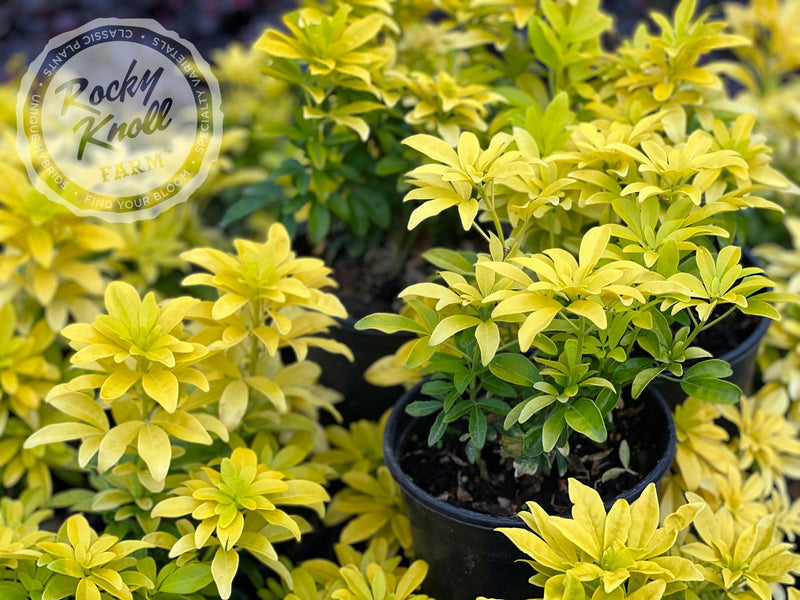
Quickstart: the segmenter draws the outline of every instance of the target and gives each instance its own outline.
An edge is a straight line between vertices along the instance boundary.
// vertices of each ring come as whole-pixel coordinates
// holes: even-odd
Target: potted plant
[[[702,336],[735,312],[770,320],[780,316],[769,302],[789,298],[768,290],[774,286],[758,267],[742,265],[742,250],[733,243],[736,210],[777,206],[753,194],[760,188],[789,184],[769,166],[768,149],[751,135],[752,118],[725,114],[723,87],[708,65],[698,66],[699,54],[743,41],[720,33],[725,25],[693,17],[694,2],[681,2],[671,21],[657,14],[660,36],[642,29],[613,53],[575,54],[575,65],[564,58],[582,38],[575,31],[592,31],[591,41],[608,25],[591,2],[559,7],[551,3],[529,22],[529,41],[552,94],[544,106],[537,106],[535,85],[505,92],[518,103],[494,123],[498,130],[484,146],[472,132],[461,133],[455,149],[443,139],[419,133],[404,142],[433,161],[410,172],[408,200],[423,201],[410,215],[409,228],[452,208],[456,209],[464,230],[476,230],[487,244],[483,253],[434,250],[427,254],[442,281],[410,285],[400,295],[406,304],[403,314],[378,313],[362,319],[357,326],[414,333],[418,338],[405,350],[406,367],[430,378],[400,405],[387,427],[387,461],[409,497],[426,486],[419,480],[444,462],[455,465],[448,486],[433,493],[459,505],[478,496],[479,483],[489,479],[522,483],[493,501],[509,513],[509,494],[522,497],[545,485],[545,475],[586,477],[593,472],[603,485],[624,480],[632,470],[627,449],[594,447],[615,438],[625,409],[651,406],[655,400],[636,401],[657,377],[678,380],[684,392],[710,402],[735,403],[741,394],[725,361],[712,357]],[[417,543],[417,552],[431,563],[430,590],[446,589],[432,551]],[[449,518],[431,517],[414,535],[451,539],[452,534],[430,529]],[[402,411],[429,418],[427,433],[411,432]],[[447,581],[468,581],[457,597],[475,592],[464,569],[446,574]],[[441,452],[408,478],[409,465],[422,462],[426,444]],[[429,497],[423,502],[446,509],[445,503]],[[603,453],[617,464],[595,461]]]

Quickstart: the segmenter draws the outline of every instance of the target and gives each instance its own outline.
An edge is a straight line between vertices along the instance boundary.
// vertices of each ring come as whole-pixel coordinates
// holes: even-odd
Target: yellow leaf
[[[101,596],[100,591],[96,584],[87,578],[82,578],[78,583],[75,596],[76,600],[101,600]]]
[[[488,322],[480,322],[475,331],[475,337],[481,352],[481,361],[484,366],[488,365],[494,357],[498,349],[500,342],[500,334],[496,323],[490,321]]]
[[[587,318],[596,326],[604,331],[607,327],[607,321],[606,314],[602,306],[596,302],[589,300],[579,300],[571,303],[566,307],[566,310]]]
[[[217,527],[217,537],[222,547],[226,550],[232,549],[233,547],[238,541],[244,527],[244,518],[240,512],[236,512],[232,522],[226,526],[224,528],[220,522]],[[269,514],[282,511],[268,511]]]
[[[349,544],[357,543],[368,539],[389,522],[391,515],[388,511],[384,512],[375,512],[363,514],[351,520],[342,531],[340,538],[342,543]]]
[[[607,247],[611,231],[610,227],[606,226],[597,226],[587,231],[582,240],[580,245],[579,256],[579,262],[580,266],[588,271],[592,269],[598,262]]]
[[[447,198],[437,198],[428,201],[416,208],[409,217],[408,226],[408,230],[413,230],[420,223],[426,219],[436,215],[453,206],[459,204],[459,200]]]
[[[270,511],[265,511],[262,515],[266,521],[272,525],[278,526],[288,530],[293,535],[296,540],[300,540],[301,532],[297,524],[286,512],[279,510],[274,510]]]
[[[164,481],[168,472],[171,460],[171,446],[169,437],[165,431],[156,425],[148,424],[139,429],[137,449],[140,457],[144,460],[152,477],[157,481]]]
[[[81,468],[85,468],[88,463],[97,452],[101,443],[103,438],[103,434],[98,434],[84,439],[79,449],[78,456],[78,463]]]
[[[478,317],[461,314],[457,314],[445,318],[439,322],[431,334],[429,343],[433,346],[439,345],[457,333],[467,328],[476,326],[482,322]]]
[[[610,547],[616,541],[624,543],[628,540],[632,520],[630,506],[625,499],[620,499],[615,501],[608,513],[603,530],[603,549]]]
[[[211,568],[211,572],[218,591],[222,600],[226,600],[230,597],[232,592],[231,588],[233,579],[238,569],[239,558],[236,550],[225,550],[221,547],[217,549],[212,561]]]
[[[166,517],[170,519],[175,519],[187,515],[195,509],[201,503],[190,496],[179,496],[176,498],[168,498],[156,504],[150,512],[150,516],[155,517]]]
[[[249,386],[265,395],[280,412],[285,412],[287,408],[285,397],[282,389],[274,381],[262,376],[253,376],[245,378],[245,381]]]
[[[58,276],[53,272],[42,268],[37,265],[34,270],[32,285],[32,289],[35,297],[43,306],[48,306],[52,301],[58,287]]]
[[[34,258],[40,265],[46,269],[50,269],[52,265],[53,249],[53,240],[49,232],[39,227],[29,229],[26,236],[29,249]]]
[[[529,315],[525,320],[518,333],[520,348],[523,352],[527,352],[532,344],[535,336],[547,327],[563,307],[555,301],[554,306],[537,310]]]
[[[217,320],[221,320],[233,314],[248,302],[248,298],[235,294],[226,294],[222,296],[214,303],[212,311],[212,317]]]
[[[170,300],[161,307],[158,318],[158,324],[164,334],[169,333],[177,326],[181,323],[191,308],[198,304],[199,300],[189,297],[181,297]]]
[[[570,499],[573,503],[573,521],[576,525],[576,530],[583,530],[591,537],[591,541],[586,549],[596,561],[600,559],[600,543],[603,537],[603,533],[606,517],[606,512],[602,500],[597,491],[590,487],[582,484],[578,481],[571,478],[568,483]]]
[[[149,373],[145,373],[142,378],[142,384],[146,393],[157,402],[169,413],[174,413],[177,407],[179,392],[179,387],[178,380],[172,372],[161,368],[155,368]]]
[[[105,302],[109,315],[120,320],[130,328],[133,325],[138,325],[138,318],[141,305],[141,299],[133,286],[127,283],[119,281],[114,281],[107,286],[105,293]]]
[[[113,400],[121,396],[135,383],[142,377],[140,371],[133,371],[123,367],[110,374],[103,383],[100,392],[100,398],[104,400]]]
[[[36,431],[27,438],[22,447],[28,449],[42,445],[78,439],[98,434],[98,429],[94,426],[77,423],[57,423],[44,426]]]
[[[266,347],[270,356],[274,356],[277,351],[280,341],[280,337],[277,331],[272,327],[262,325],[254,330],[255,335],[262,341]]]
[[[529,530],[521,528],[499,528],[496,530],[502,533],[524,553],[531,558],[545,566],[555,570],[564,570],[569,564],[560,554],[557,547],[552,547],[541,538]]]
[[[171,436],[191,443],[203,444],[207,445],[213,443],[211,438],[201,423],[191,414],[183,410],[176,410],[175,413],[169,414],[164,411],[157,411],[151,419],[150,423],[159,426]]]
[[[398,583],[396,593],[395,600],[404,600],[416,589],[421,585],[427,574],[428,570],[428,565],[425,561],[419,560],[415,560],[408,568]]]
[[[403,140],[403,144],[407,145],[414,149],[438,162],[453,166],[459,165],[458,155],[446,142],[434,136],[423,134],[417,134],[409,137]]]
[[[92,343],[74,354],[69,361],[74,364],[88,363],[112,356],[121,351],[119,347],[111,344],[97,343]]]
[[[95,400],[83,393],[77,392],[70,392],[58,396],[48,401],[50,404],[66,414],[77,418],[91,425],[101,431],[107,431],[109,428],[109,423],[104,411]]]
[[[249,398],[249,391],[248,386],[244,381],[237,379],[229,383],[225,388],[220,396],[218,409],[220,420],[231,430],[235,429],[240,423],[247,409]]]
[[[144,424],[142,421],[129,421],[116,426],[107,433],[100,444],[98,451],[98,470],[102,473],[117,463],[124,453],[128,446],[135,438],[139,430]]]
[[[258,555],[262,555],[272,560],[278,560],[278,555],[271,543],[263,535],[247,531],[243,531],[237,544],[238,547],[252,552]]]
[[[638,499],[634,501],[630,508],[631,518],[631,523],[628,535],[628,546],[636,548],[643,548],[648,547],[651,539],[658,526],[659,520],[659,507],[655,484],[652,483],[647,486]]]

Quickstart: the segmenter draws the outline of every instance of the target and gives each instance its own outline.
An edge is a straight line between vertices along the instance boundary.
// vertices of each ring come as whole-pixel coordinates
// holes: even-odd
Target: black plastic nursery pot
[[[313,348],[309,352],[309,358],[322,367],[320,383],[339,392],[344,396],[344,400],[336,405],[339,411],[347,423],[361,419],[378,420],[384,412],[394,404],[404,391],[402,386],[380,387],[368,383],[364,378],[364,373],[369,366],[379,358],[394,353],[410,336],[400,333],[388,334],[375,330],[356,330],[354,326],[356,320],[352,318],[339,319],[340,327],[332,328],[327,336],[349,347],[355,357],[352,363],[343,356],[326,352]]]
[[[493,516],[454,506],[429,494],[408,477],[401,467],[401,459],[420,420],[405,413],[405,406],[419,397],[420,385],[402,396],[390,415],[384,435],[384,460],[402,491],[411,526],[415,556],[429,563],[429,571],[423,586],[424,592],[440,600],[473,600],[479,596],[509,600],[518,600],[532,597],[535,589],[528,581],[535,573],[527,563],[515,562],[526,557],[506,537],[494,530],[499,527],[524,527],[523,521],[517,517]],[[650,482],[658,483],[672,465],[676,444],[675,428],[671,410],[661,393],[647,389],[642,395],[647,423],[652,425],[652,435],[662,451],[654,467],[639,483],[614,498],[604,499],[607,509],[618,499],[635,500]]]

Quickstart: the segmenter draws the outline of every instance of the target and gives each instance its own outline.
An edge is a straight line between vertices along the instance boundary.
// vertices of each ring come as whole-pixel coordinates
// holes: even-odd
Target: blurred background
[[[5,65],[11,57],[21,54],[27,63],[38,54],[50,38],[101,17],[132,18],[152,18],[194,44],[206,59],[210,59],[210,51],[237,39],[245,44],[254,41],[268,24],[279,24],[281,15],[299,4],[292,0],[138,0],[124,3],[114,0],[0,0],[0,64]],[[627,32],[651,10],[670,11],[675,0],[605,0],[604,9],[616,16],[618,31]],[[704,7],[715,4],[713,0],[700,0],[697,5]]]

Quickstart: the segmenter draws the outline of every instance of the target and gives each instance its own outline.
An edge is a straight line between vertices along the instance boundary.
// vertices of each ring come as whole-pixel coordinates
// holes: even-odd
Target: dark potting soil
[[[615,426],[605,443],[599,444],[575,432],[569,438],[570,460],[567,471],[563,477],[559,477],[555,469],[550,475],[526,475],[516,478],[512,459],[503,457],[498,444],[488,442],[482,453],[489,479],[482,477],[478,464],[470,464],[457,435],[446,435],[442,443],[430,448],[427,444],[427,431],[430,421],[421,419],[400,454],[400,467],[416,484],[436,498],[458,507],[495,516],[513,516],[522,510],[526,501],[536,501],[550,514],[569,515],[572,506],[568,496],[568,479],[573,478],[596,489],[606,502],[638,484],[654,467],[661,455],[641,405],[638,401],[615,411]],[[627,472],[604,482],[600,479],[609,469],[622,467],[620,456],[620,443],[626,439],[630,449],[630,468],[636,475]]]
[[[746,340],[758,327],[761,317],[734,312],[718,324],[702,332],[695,338],[694,345],[709,351],[715,357],[720,357],[736,348]],[[722,312],[718,309],[712,313],[711,319],[717,318]]]

